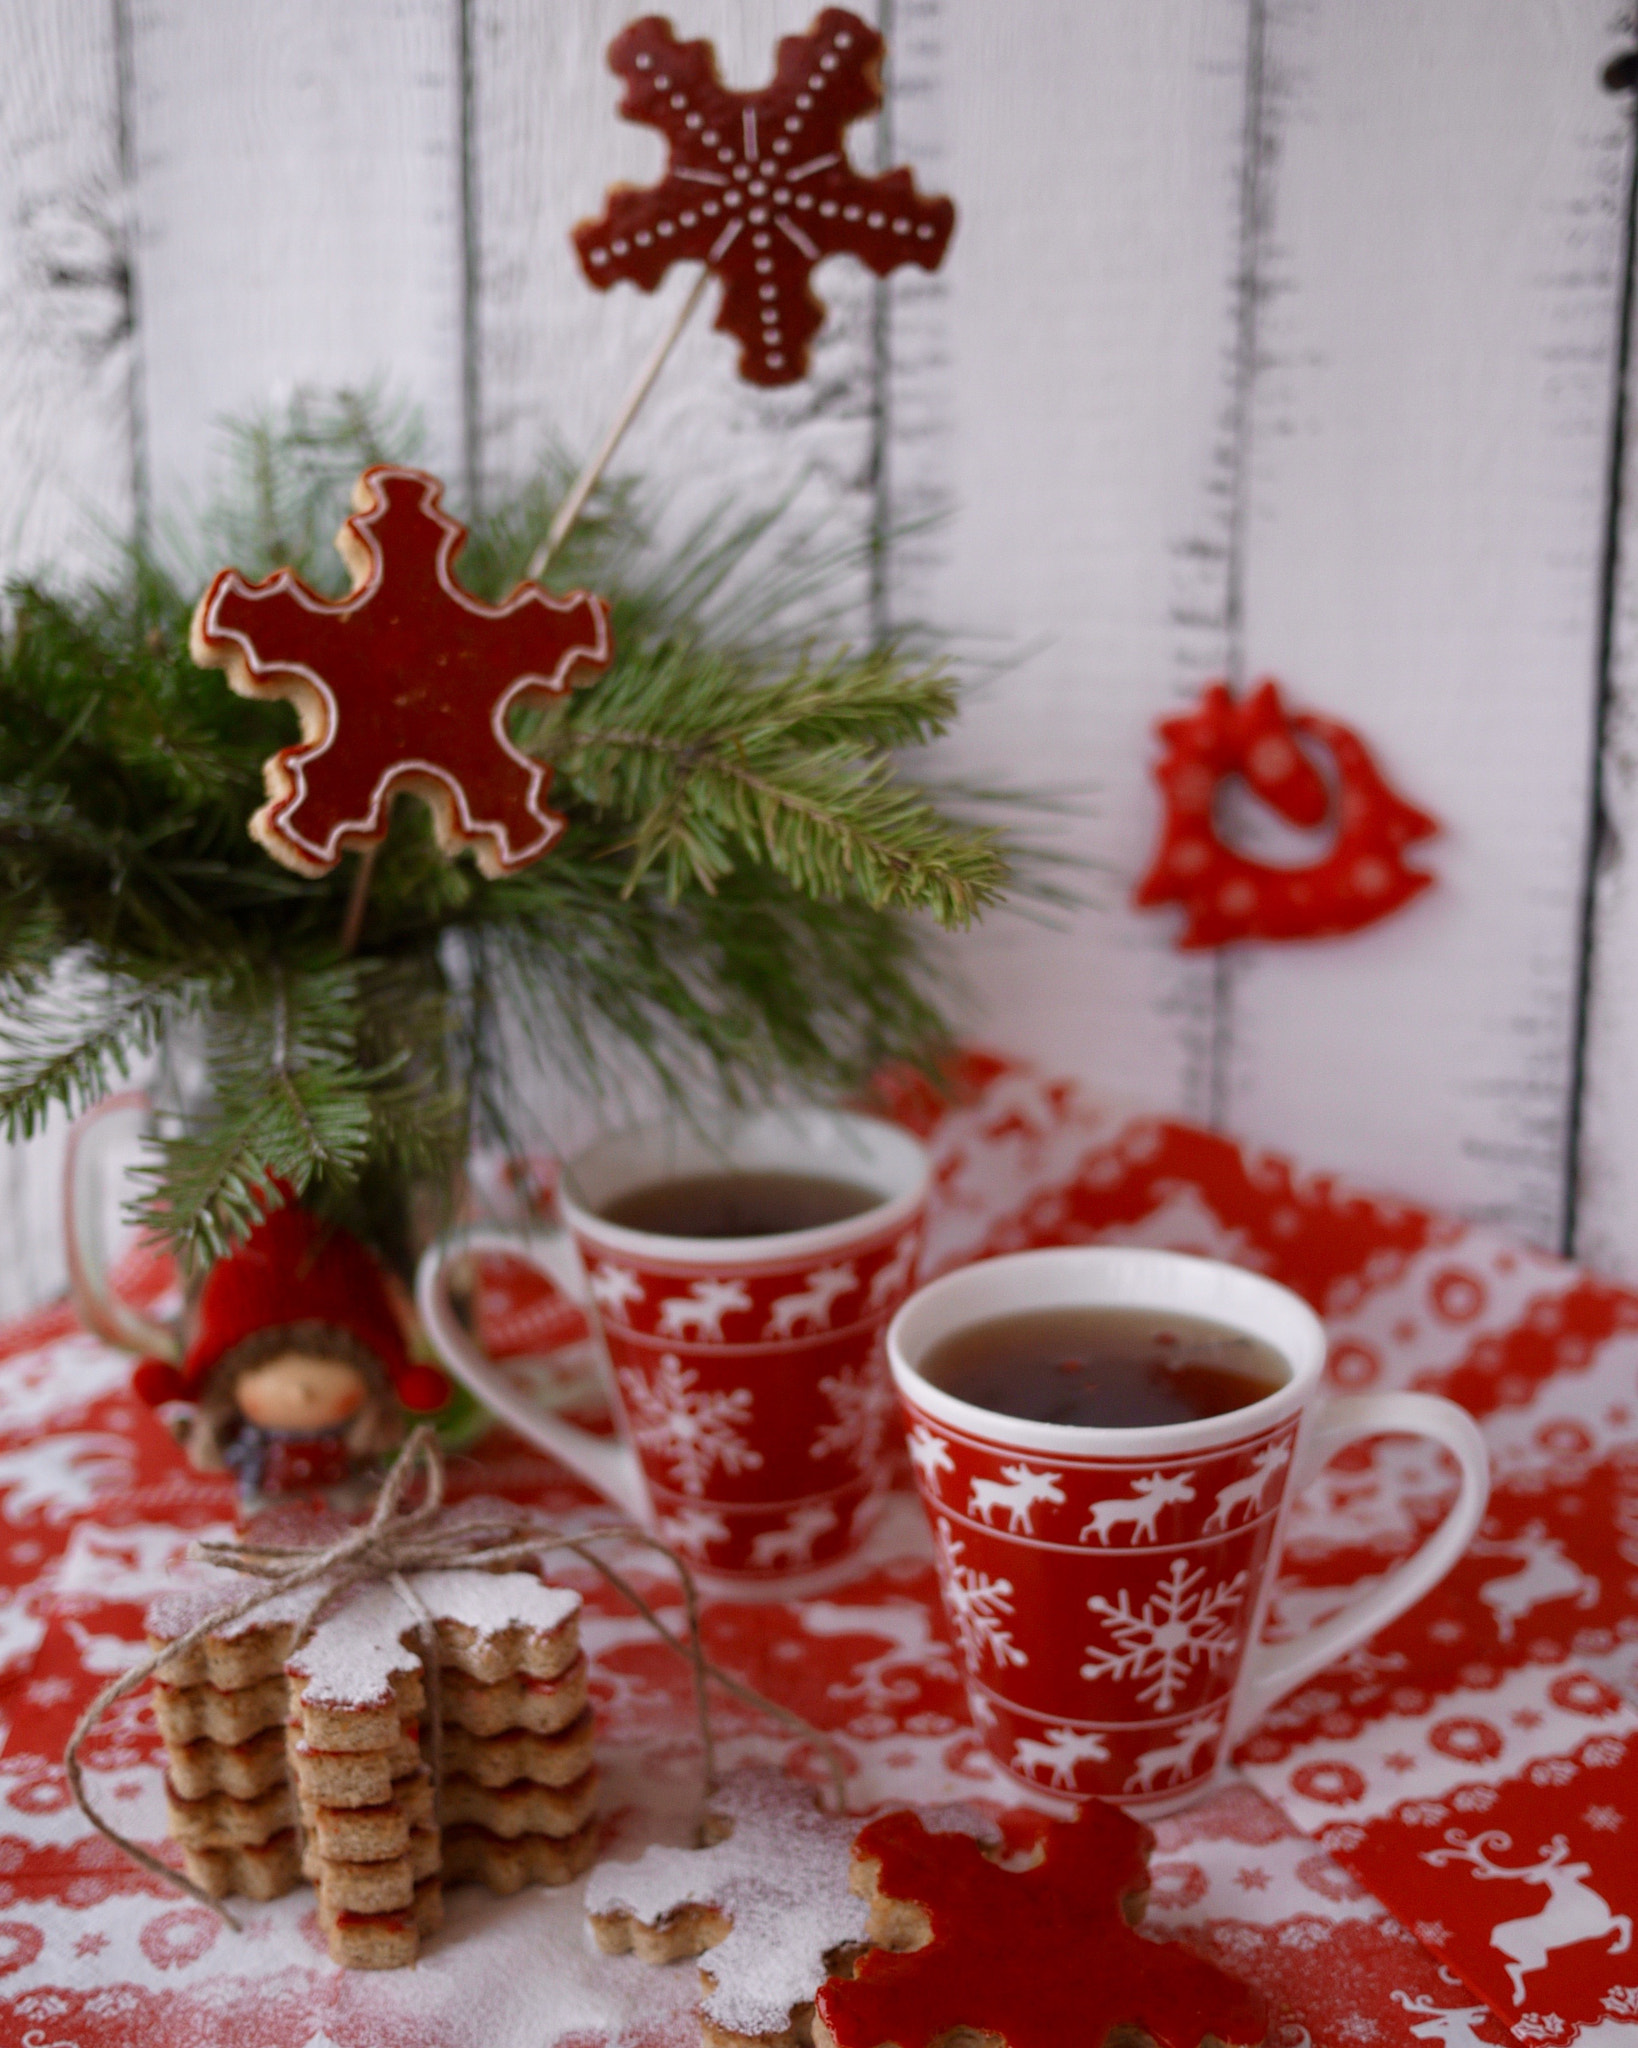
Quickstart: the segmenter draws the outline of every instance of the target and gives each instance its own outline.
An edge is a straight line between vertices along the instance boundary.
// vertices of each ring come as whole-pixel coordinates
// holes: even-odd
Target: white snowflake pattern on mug
[[[761,1467],[763,1458],[742,1433],[751,1420],[753,1392],[745,1387],[716,1391],[700,1390],[696,1371],[683,1367],[675,1354],[665,1353],[652,1380],[636,1367],[621,1368],[618,1375],[637,1446],[670,1465],[675,1483],[686,1493],[701,1494],[711,1474],[719,1465],[729,1475]]]
[[[1015,1644],[1002,1619],[1014,1614],[1012,1581],[1004,1578],[994,1578],[963,1562],[964,1542],[953,1537],[950,1523],[941,1517],[938,1521],[936,1559],[942,1591],[952,1625],[971,1663],[976,1666],[986,1652],[998,1667],[1025,1667],[1029,1661],[1027,1654]]]
[[[1094,1594],[1087,1603],[1093,1613],[1102,1618],[1115,1647],[1088,1644],[1080,1675],[1088,1680],[1137,1681],[1137,1697],[1163,1713],[1169,1710],[1202,1663],[1214,1667],[1239,1648],[1247,1573],[1243,1570],[1207,1588],[1205,1568],[1174,1557],[1168,1572],[1138,1611],[1132,1607],[1129,1589],[1122,1587],[1115,1602]]]
[[[809,1447],[809,1458],[817,1460],[838,1454],[847,1457],[859,1473],[873,1472],[879,1463],[894,1407],[893,1389],[882,1367],[872,1358],[856,1368],[821,1377],[818,1389],[833,1410],[833,1419],[819,1428]]]

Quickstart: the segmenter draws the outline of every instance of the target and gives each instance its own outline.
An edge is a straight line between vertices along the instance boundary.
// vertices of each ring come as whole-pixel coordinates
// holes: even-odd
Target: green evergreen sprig
[[[0,1127],[29,1136],[55,1104],[78,1112],[157,1051],[166,1113],[149,1159],[145,1214],[191,1260],[211,1257],[246,1230],[273,1179],[361,1230],[401,1264],[428,1217],[409,1214],[416,1188],[453,1192],[474,1137],[522,1148],[533,1134],[514,1070],[518,1042],[598,1092],[635,1064],[686,1105],[708,1084],[736,1099],[792,1085],[811,1094],[852,1090],[888,1059],[931,1060],[947,1037],[938,981],[919,933],[923,918],[960,928],[1002,894],[1010,851],[997,831],[904,777],[895,756],[949,729],[958,695],[946,671],[891,650],[815,652],[812,621],[857,573],[857,559],[788,533],[788,511],[710,518],[677,546],[656,546],[629,486],[596,500],[559,559],[553,584],[595,588],[612,598],[616,660],[595,685],[519,722],[519,737],[556,770],[551,798],[570,828],[545,861],[503,882],[440,855],[421,804],[396,805],[352,956],[339,943],[355,861],[314,882],[277,867],[247,835],[267,756],[296,735],[290,707],[242,700],[186,654],[192,587],[227,560],[254,576],[286,563],[325,588],[340,580],[328,544],[360,466],[409,453],[410,427],[369,396],[343,395],[240,430],[240,492],[186,569],[137,558],[119,581],[71,594],[19,585],[0,657]],[[563,484],[564,466],[554,465],[476,526],[457,572],[481,596],[513,586]]]

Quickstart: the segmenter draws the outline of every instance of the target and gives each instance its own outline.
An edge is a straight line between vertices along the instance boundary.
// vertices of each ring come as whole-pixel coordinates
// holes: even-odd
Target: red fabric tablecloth
[[[1638,1682],[1638,1295],[1474,1227],[1366,1194],[1191,1128],[1115,1111],[1027,1070],[975,1056],[960,1105],[941,1109],[908,1087],[892,1106],[934,1146],[937,1167],[928,1270],[1027,1245],[1089,1241],[1151,1244],[1239,1260],[1297,1288],[1327,1317],[1336,1387],[1416,1386],[1450,1394],[1482,1420],[1498,1488],[1483,1534],[1444,1588],[1272,1714],[1241,1751],[1242,1776],[1190,1811],[1159,1823],[1151,1917],[1276,1997],[1279,2044],[1638,2042],[1637,1880],[1638,1722],[1620,1695]],[[27,2048],[173,2048],[231,2038],[243,2048],[396,2048],[397,2043],[650,2048],[693,2042],[693,1971],[598,1956],[583,1934],[578,1885],[499,1900],[471,1887],[449,1893],[447,1926],[413,1971],[345,1974],[328,1964],[308,1892],[245,1910],[243,1935],[123,1861],[72,1807],[59,1759],[77,1712],[138,1651],[143,1604],[172,1578],[190,1539],[231,1521],[229,1489],[192,1473],[128,1387],[129,1367],[54,1309],[0,1335],[0,2038]],[[773,1606],[716,1603],[706,1617],[712,1656],[838,1736],[851,1772],[850,1801],[1017,1803],[973,1736],[948,1645],[919,1510],[901,1495],[856,1578],[824,1598]],[[687,1837],[700,1793],[685,1674],[640,1621],[586,1576],[609,1851]],[[1390,1439],[1347,1455],[1311,1488],[1296,1516],[1275,1625],[1308,1628],[1348,1586],[1399,1557],[1439,1515],[1450,1479],[1429,1447]],[[157,1844],[164,1832],[158,1735],[140,1696],[110,1713],[88,1750],[92,1795],[126,1832]],[[496,1493],[591,1523],[601,1511],[551,1464],[498,1431],[451,1467],[454,1494]],[[486,1288],[491,1338],[522,1350],[562,1329],[565,1310],[502,1270]],[[730,1703],[719,1709],[726,1754],[816,1767],[800,1746]],[[644,1586],[674,1613],[675,1593],[656,1577]],[[164,1284],[159,1267],[130,1276],[138,1291]]]

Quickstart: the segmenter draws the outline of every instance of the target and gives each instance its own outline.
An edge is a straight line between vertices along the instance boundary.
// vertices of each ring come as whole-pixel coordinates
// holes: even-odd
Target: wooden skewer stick
[[[355,869],[340,936],[340,949],[343,957],[350,957],[356,949],[361,933],[367,900],[380,845],[378,841],[361,850]]]
[[[582,471],[550,525],[546,537],[530,559],[525,573],[528,580],[539,580],[572,529],[588,499],[660,373],[667,358],[697,308],[712,275],[704,265],[670,325],[650,353],[599,448]]]

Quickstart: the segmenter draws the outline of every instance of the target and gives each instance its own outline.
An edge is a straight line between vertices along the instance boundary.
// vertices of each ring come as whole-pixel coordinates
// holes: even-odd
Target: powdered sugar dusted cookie
[[[649,1963],[709,1953],[700,1967],[702,2036],[714,2048],[736,2048],[743,2042],[790,2044],[804,2040],[816,1987],[844,1955],[865,1941],[866,1906],[849,1891],[850,1853],[858,1822],[822,1812],[811,1790],[770,1769],[746,1769],[731,1776],[711,1801],[706,1846],[691,1850],[656,1845],[632,1863],[603,1862],[587,1882],[586,1905],[595,1939],[607,1954],[634,1953]]]
[[[421,1939],[441,1922],[441,1881],[471,1877],[508,1892],[527,1882],[568,1882],[594,1857],[596,1777],[578,1626],[580,1596],[527,1573],[450,1569],[409,1573],[402,1584],[373,1581],[332,1599],[304,1635],[314,1591],[280,1596],[161,1667],[155,1711],[167,1743],[169,1812],[191,1875],[210,1892],[272,1897],[305,1877],[319,1890],[320,1917],[334,1961],[350,1967],[394,1967],[415,1961]],[[243,1581],[212,1573],[210,1583],[161,1597],[148,1612],[148,1637],[157,1649],[187,1633],[241,1589]],[[445,1721],[441,1832],[422,1744],[429,1703],[429,1617]],[[303,1537],[334,1540],[329,1526]]]

